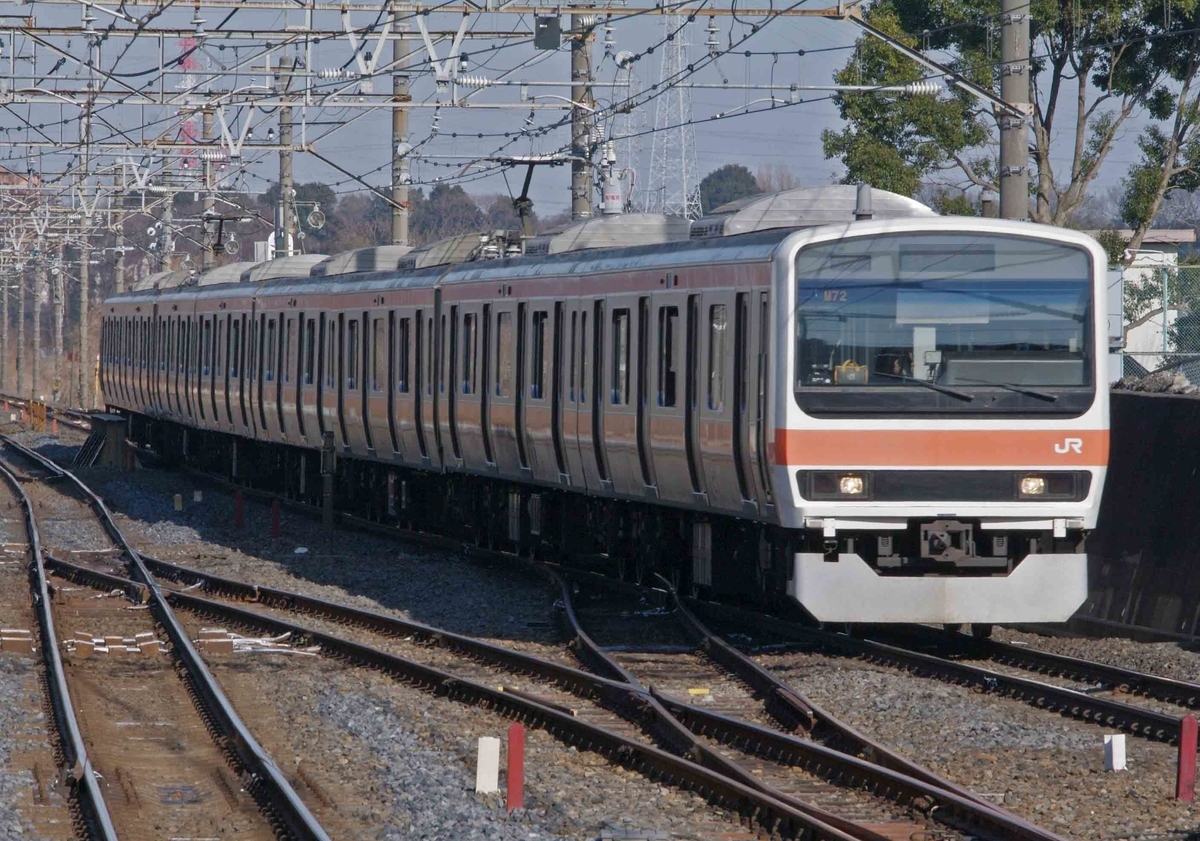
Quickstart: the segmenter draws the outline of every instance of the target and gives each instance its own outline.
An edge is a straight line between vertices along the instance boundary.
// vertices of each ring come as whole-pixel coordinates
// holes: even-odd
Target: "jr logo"
[[[1054,451],[1059,454],[1066,454],[1070,452],[1081,454],[1083,446],[1083,439],[1068,437],[1061,442],[1054,445]]]

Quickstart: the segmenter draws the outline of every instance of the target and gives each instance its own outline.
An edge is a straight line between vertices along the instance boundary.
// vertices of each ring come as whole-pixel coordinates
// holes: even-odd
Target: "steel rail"
[[[698,736],[710,736],[723,743],[777,763],[836,767],[838,782],[868,781],[876,792],[902,790],[912,803],[919,798],[944,811],[947,823],[977,832],[995,832],[998,839],[1061,840],[1060,836],[1029,823],[924,770],[916,768],[935,782],[919,779],[810,741],[701,709],[650,689],[648,693],[655,702],[653,709],[668,725],[685,727]],[[793,696],[794,703],[788,703],[785,721],[804,709],[816,710],[757,665],[714,636],[691,615],[693,626],[713,643],[712,650],[724,647],[713,660],[740,677],[743,672],[751,679],[746,682],[764,698]],[[567,616],[577,644],[587,651],[589,661],[606,663],[608,671],[629,673],[586,634],[572,607],[569,588],[556,573],[543,566],[549,576],[561,586]],[[704,741],[696,740],[693,750],[706,761],[733,765]],[[760,785],[754,775],[733,764],[734,770]],[[686,611],[676,597],[678,608]],[[735,658],[746,662],[734,663]]]
[[[901,647],[909,648],[920,643],[952,647],[956,654],[973,659],[984,659],[1030,671],[1094,683],[1124,692],[1142,695],[1191,709],[1200,708],[1200,684],[1137,671],[1132,669],[993,640],[978,639],[962,634],[947,634],[923,628],[914,628],[897,632],[888,632],[884,639],[896,639]]]
[[[391,636],[416,638],[520,674],[532,674],[561,686],[581,698],[596,699],[620,714],[628,714],[631,697],[656,700],[695,735],[709,736],[728,745],[833,778],[844,784],[868,783],[879,795],[895,801],[915,802],[922,799],[958,819],[957,823],[999,838],[1048,840],[1060,838],[1026,822],[944,779],[901,758],[895,758],[896,765],[913,767],[915,774],[878,760],[896,756],[839,722],[838,734],[853,738],[873,762],[821,744],[702,710],[642,687],[635,678],[609,658],[588,656],[594,643],[580,651],[586,662],[610,673],[604,677],[421,623],[389,616],[309,596],[220,577],[142,554],[143,561],[159,579],[202,588],[205,592],[311,615]],[[675,730],[659,730],[657,735],[687,753],[694,751],[694,739],[681,739]],[[562,604],[569,621],[575,612],[569,599]],[[991,817],[978,815],[981,807],[996,814]],[[642,709],[634,709],[633,718],[644,719]]]
[[[64,777],[80,807],[81,813],[92,837],[101,841],[117,841],[117,835],[105,802],[76,717],[60,652],[38,529],[31,501],[12,472],[0,463],[0,473],[19,499],[29,539],[31,588],[38,618],[43,660],[45,664],[50,700],[65,762]]]
[[[936,798],[938,793],[972,802],[1016,823],[1004,827],[1010,832],[1017,831],[1020,820],[1002,808],[947,780],[864,735],[802,695],[791,690],[801,702],[811,708],[818,724],[828,726],[857,751],[878,765],[873,766],[929,787],[921,794]],[[380,524],[341,512],[335,512],[335,520],[343,525],[361,528],[390,537],[471,554],[492,556],[520,564],[553,582],[546,566],[508,553],[484,550],[445,536]],[[270,491],[245,487],[194,468],[183,466],[183,472],[232,491],[241,491],[254,498],[279,501],[282,506],[311,516],[319,515],[319,509],[299,501],[280,497]],[[779,632],[792,635],[810,630],[776,618],[711,603],[688,600],[694,610],[719,609],[727,612],[719,618],[737,615],[739,620],[771,625]],[[633,676],[609,658],[595,655],[592,648],[577,644],[577,653],[587,665],[613,682],[628,683]],[[846,757],[852,765],[859,760],[856,756],[834,750],[824,766],[818,766],[814,773],[831,776],[855,772],[855,768],[841,766],[837,757]],[[560,566],[560,571],[574,578],[585,577],[605,586],[638,588],[634,585]],[[269,590],[219,578],[189,569],[193,584],[206,579],[265,593]],[[713,735],[732,745],[737,736],[733,729],[714,728]],[[1037,827],[1026,825],[1031,838],[1059,838]],[[294,594],[286,594],[300,603],[315,604],[320,601]],[[332,605],[343,616],[354,609]],[[166,568],[187,569],[168,564],[159,570],[166,578]],[[455,635],[439,632],[450,642]],[[381,617],[386,622],[403,622],[389,617]],[[570,615],[566,608],[570,602],[568,593],[563,608]],[[814,743],[797,740],[802,744],[822,747]],[[1023,836],[999,834],[1002,838]]]
[[[298,796],[274,761],[248,730],[203,661],[164,595],[164,591],[145,567],[137,553],[128,542],[101,498],[73,474],[39,453],[23,446],[8,436],[0,436],[0,441],[22,455],[71,482],[90,505],[114,543],[123,550],[131,576],[146,586],[151,611],[170,639],[177,659],[183,667],[191,685],[232,751],[251,777],[246,786],[282,825],[284,833],[297,841],[330,841],[328,835]]]
[[[792,622],[714,603],[689,600],[688,604],[698,612],[718,620],[731,620],[789,633],[795,638],[819,649],[882,664],[900,667],[923,677],[931,677],[1022,701],[1033,706],[1101,725],[1118,728],[1137,736],[1155,741],[1178,743],[1181,721],[1177,717],[1144,708],[1092,696],[1085,693],[1025,678],[1018,677],[877,641],[808,627]]]
[[[680,785],[751,819],[770,832],[791,837],[835,841],[887,841],[869,831],[850,834],[812,818],[788,802],[663,749],[612,732],[527,695],[494,688],[403,657],[275,617],[181,591],[163,589],[163,597],[179,608],[234,624],[254,628],[276,635],[290,632],[298,640],[317,645],[333,657],[384,671],[435,695],[486,708],[519,720],[538,723],[557,738],[599,753],[670,784]],[[49,567],[72,580],[107,589],[120,588],[136,598],[149,598],[149,589],[144,584],[52,558]],[[628,692],[628,713],[637,716],[645,700],[638,692]]]

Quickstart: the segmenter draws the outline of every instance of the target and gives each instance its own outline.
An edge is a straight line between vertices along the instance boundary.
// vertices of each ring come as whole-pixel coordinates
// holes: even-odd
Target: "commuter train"
[[[164,455],[316,503],[322,496],[322,469],[334,460],[337,507],[380,521],[452,535],[475,544],[601,567],[631,579],[661,573],[688,591],[797,602],[818,622],[974,623],[1064,621],[1088,594],[1084,537],[1095,526],[1109,451],[1104,251],[1083,233],[1026,223],[938,215],[912,200],[880,191],[825,186],[742,200],[695,222],[641,214],[598,218],[525,243],[461,237],[414,251],[387,247],[323,260],[292,258],[193,277],[166,275],[104,302],[100,376],[107,406],[130,416],[130,437]]]

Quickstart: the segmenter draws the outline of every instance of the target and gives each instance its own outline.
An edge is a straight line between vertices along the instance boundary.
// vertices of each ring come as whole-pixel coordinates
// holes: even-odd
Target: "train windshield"
[[[797,259],[796,397],[802,409],[818,414],[993,413],[1081,413],[1091,404],[1094,388],[1091,258],[1082,248],[1029,239],[971,234],[905,235],[840,240],[803,249]]]

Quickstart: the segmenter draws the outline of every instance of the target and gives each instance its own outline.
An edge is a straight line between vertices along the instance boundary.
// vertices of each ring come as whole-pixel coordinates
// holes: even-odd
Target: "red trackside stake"
[[[1180,724],[1180,732],[1177,776],[1176,799],[1183,802],[1193,802],[1194,796],[1196,773],[1197,733],[1197,719],[1190,714],[1183,717]]]
[[[271,518],[272,537],[277,539],[281,537],[280,506],[279,499],[272,500]]]
[[[508,730],[508,748],[506,780],[507,784],[506,806],[509,813],[523,808],[524,782],[525,731],[520,723],[513,723]]]
[[[244,526],[244,492],[238,489],[235,494],[235,526],[240,529]]]

